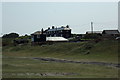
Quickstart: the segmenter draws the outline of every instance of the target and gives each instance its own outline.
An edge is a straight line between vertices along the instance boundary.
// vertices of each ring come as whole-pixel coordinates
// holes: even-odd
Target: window
[[[31,40],[34,41],[34,36],[32,36]]]
[[[37,38],[40,38],[40,35],[37,35]]]
[[[61,33],[61,38],[63,36]]]
[[[34,42],[34,38],[31,38],[32,42]]]

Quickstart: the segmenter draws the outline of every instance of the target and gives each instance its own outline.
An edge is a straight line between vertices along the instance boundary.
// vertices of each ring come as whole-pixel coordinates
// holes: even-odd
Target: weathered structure
[[[34,43],[45,42],[46,40],[46,35],[47,34],[43,33],[43,31],[38,31],[36,32],[32,34],[31,33],[31,37],[32,43]]]
[[[60,42],[65,41],[69,41],[66,39],[71,37],[71,30],[68,25],[65,27],[64,26],[57,28],[56,26],[56,29],[53,25],[51,29],[49,28],[45,30],[42,29],[41,31],[38,31],[32,34],[31,35],[32,43],[37,43],[37,44],[42,42],[51,41],[60,41],[58,42],[62,41]]]
[[[103,30],[102,34],[107,35],[118,35],[119,33],[119,31],[117,30]]]
[[[119,36],[120,36],[120,34],[118,30],[103,30],[102,35],[103,38],[106,39],[114,39]]]

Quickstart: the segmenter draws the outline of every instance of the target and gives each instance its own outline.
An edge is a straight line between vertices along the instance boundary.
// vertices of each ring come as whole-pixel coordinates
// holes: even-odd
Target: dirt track
[[[87,61],[73,61],[73,60],[67,60],[67,59],[58,59],[58,58],[45,58],[45,57],[44,58],[43,57],[15,57],[20,59],[23,59],[23,58],[34,59],[34,60],[50,61],[50,62],[61,62],[62,63],[92,64],[92,65],[102,65],[102,66],[108,66],[108,67],[120,68],[120,64],[116,64],[116,63],[108,63],[108,62],[92,62],[92,61],[87,62]],[[8,58],[8,57],[4,57],[4,58]],[[3,58],[3,57],[2,57]],[[9,57],[10,58],[10,57]]]
[[[89,62],[79,61],[75,61],[63,59],[59,59],[51,58],[42,58],[38,57],[40,58],[36,57],[31,59],[35,59],[45,61],[52,61],[56,62],[69,63],[76,63],[83,64],[87,64],[100,65],[113,67],[120,68],[120,64],[111,63],[103,62]]]

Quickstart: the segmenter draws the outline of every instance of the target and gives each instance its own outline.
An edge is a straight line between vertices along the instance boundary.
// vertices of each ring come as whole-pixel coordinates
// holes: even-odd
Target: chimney
[[[52,26],[52,29],[54,29],[54,26]]]
[[[50,28],[51,27],[48,27],[48,31]]]
[[[64,28],[64,26],[61,26],[61,28]]]
[[[66,28],[69,28],[69,25],[67,25]]]
[[[42,27],[41,31],[42,35],[44,31]]]

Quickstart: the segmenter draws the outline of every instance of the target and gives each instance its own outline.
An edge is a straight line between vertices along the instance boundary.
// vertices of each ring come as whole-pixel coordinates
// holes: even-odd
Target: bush
[[[2,41],[2,46],[8,46],[13,45],[13,40],[15,39],[9,38],[3,38]]]
[[[1,37],[4,38],[15,38],[19,37],[19,34],[15,33],[11,33],[9,34],[5,34]]]

